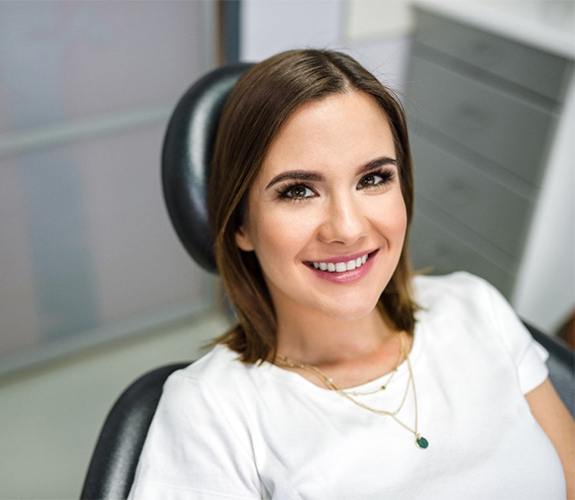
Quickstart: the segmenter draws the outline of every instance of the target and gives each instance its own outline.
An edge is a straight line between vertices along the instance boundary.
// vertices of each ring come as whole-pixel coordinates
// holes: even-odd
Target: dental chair
[[[171,117],[165,136],[162,155],[162,178],[164,198],[171,221],[180,240],[192,258],[207,271],[216,273],[216,268],[209,235],[206,201],[207,178],[219,117],[225,100],[233,85],[250,64],[242,63],[219,68],[205,75],[186,92],[177,105]],[[140,454],[166,379],[174,371],[189,365],[192,360],[153,369],[136,380],[120,395],[107,416],[97,440],[81,492],[81,499],[119,500],[127,498],[133,481]],[[551,381],[573,416],[575,408],[573,398],[575,356],[568,346],[558,339],[544,334],[526,324],[533,337],[550,352],[548,363]]]

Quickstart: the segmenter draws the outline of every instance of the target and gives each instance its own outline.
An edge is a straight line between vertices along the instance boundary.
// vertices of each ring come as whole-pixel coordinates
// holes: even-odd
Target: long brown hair
[[[240,360],[247,364],[270,359],[274,362],[277,351],[277,322],[272,300],[263,277],[255,252],[243,252],[236,244],[235,235],[245,217],[248,193],[260,169],[269,146],[289,116],[303,104],[335,94],[356,91],[364,92],[374,97],[388,117],[394,140],[400,176],[400,182],[407,213],[408,228],[411,220],[413,209],[413,187],[412,164],[404,113],[399,100],[368,71],[350,56],[337,51],[313,49],[298,49],[279,53],[251,67],[239,78],[227,99],[222,112],[217,133],[208,184],[208,211],[214,244],[215,261],[224,285],[224,290],[235,310],[238,323],[226,332],[203,346],[209,348],[221,343],[240,354]],[[406,237],[399,262],[377,305],[379,311],[390,320],[395,328],[413,334],[417,305],[413,300],[410,285],[412,275]]]

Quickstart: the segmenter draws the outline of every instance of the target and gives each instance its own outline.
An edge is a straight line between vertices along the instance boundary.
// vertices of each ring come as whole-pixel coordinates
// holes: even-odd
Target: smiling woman
[[[234,86],[221,115],[210,172],[208,201],[216,264],[239,322],[209,344],[210,352],[168,378],[144,447],[130,499],[360,499],[483,499],[488,498],[565,499],[565,474],[573,465],[572,452],[558,441],[573,438],[573,423],[547,382],[546,350],[532,339],[501,294],[484,280],[464,272],[430,278],[411,273],[406,238],[413,211],[412,165],[403,111],[393,94],[350,56],[335,51],[307,49],[283,52],[251,67]],[[551,405],[551,416],[542,417],[541,402]]]
[[[302,104],[287,120],[268,149],[260,170],[248,194],[247,209],[240,227],[236,229],[235,242],[243,252],[254,252],[273,305],[277,326],[272,337],[277,339],[278,349],[284,355],[320,366],[338,362],[343,369],[345,360],[362,361],[358,355],[388,350],[383,347],[397,325],[386,325],[376,305],[392,277],[402,253],[407,224],[407,215],[398,172],[393,134],[387,118],[372,96],[356,91],[347,91]],[[369,262],[355,270],[356,260],[369,257]],[[295,172],[285,170],[292,164],[302,169]],[[319,264],[319,272],[309,263]]]
[[[399,345],[392,334],[401,331],[412,337],[417,307],[412,298],[406,232],[412,212],[413,196],[412,168],[404,116],[399,101],[378,80],[349,56],[337,52],[289,51],[262,61],[239,79],[224,108],[215,147],[210,184],[209,210],[214,232],[216,261],[228,294],[240,317],[239,326],[214,342],[226,344],[247,363],[274,360],[278,351],[321,366],[327,361],[344,369],[343,360],[364,364],[357,354],[380,354],[379,372],[385,371]],[[364,272],[342,272],[341,266],[368,253],[372,257]],[[327,265],[323,272],[310,272],[309,262]],[[326,281],[347,284],[335,290],[323,286]],[[382,262],[370,274],[371,259]]]

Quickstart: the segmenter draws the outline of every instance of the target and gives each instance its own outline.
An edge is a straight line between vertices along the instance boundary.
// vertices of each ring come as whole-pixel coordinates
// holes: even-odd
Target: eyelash
[[[297,203],[312,198],[312,196],[297,197],[289,196],[289,194],[294,188],[299,187],[306,188],[312,190],[309,186],[300,182],[295,182],[282,187],[277,190],[277,197],[282,201],[287,201]],[[365,179],[370,177],[377,176],[381,177],[382,181],[376,184],[367,185],[365,189],[379,189],[392,182],[395,176],[395,172],[390,169],[381,169],[369,173],[362,177],[360,183]]]

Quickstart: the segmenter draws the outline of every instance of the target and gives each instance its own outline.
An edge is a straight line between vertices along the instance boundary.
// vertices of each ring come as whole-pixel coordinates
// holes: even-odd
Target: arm
[[[563,467],[566,481],[568,499],[575,499],[575,422],[559,397],[548,377],[544,382],[525,395],[533,415],[552,442],[556,449]]]
[[[483,280],[491,302],[495,327],[500,333],[500,337],[517,368],[517,377],[520,389],[530,407],[530,412],[553,444],[563,468],[566,489],[569,500],[575,500],[575,424],[569,412],[559,397],[548,377],[549,371],[545,363],[549,355],[545,348],[536,342],[517,316],[507,301],[497,289]]]

